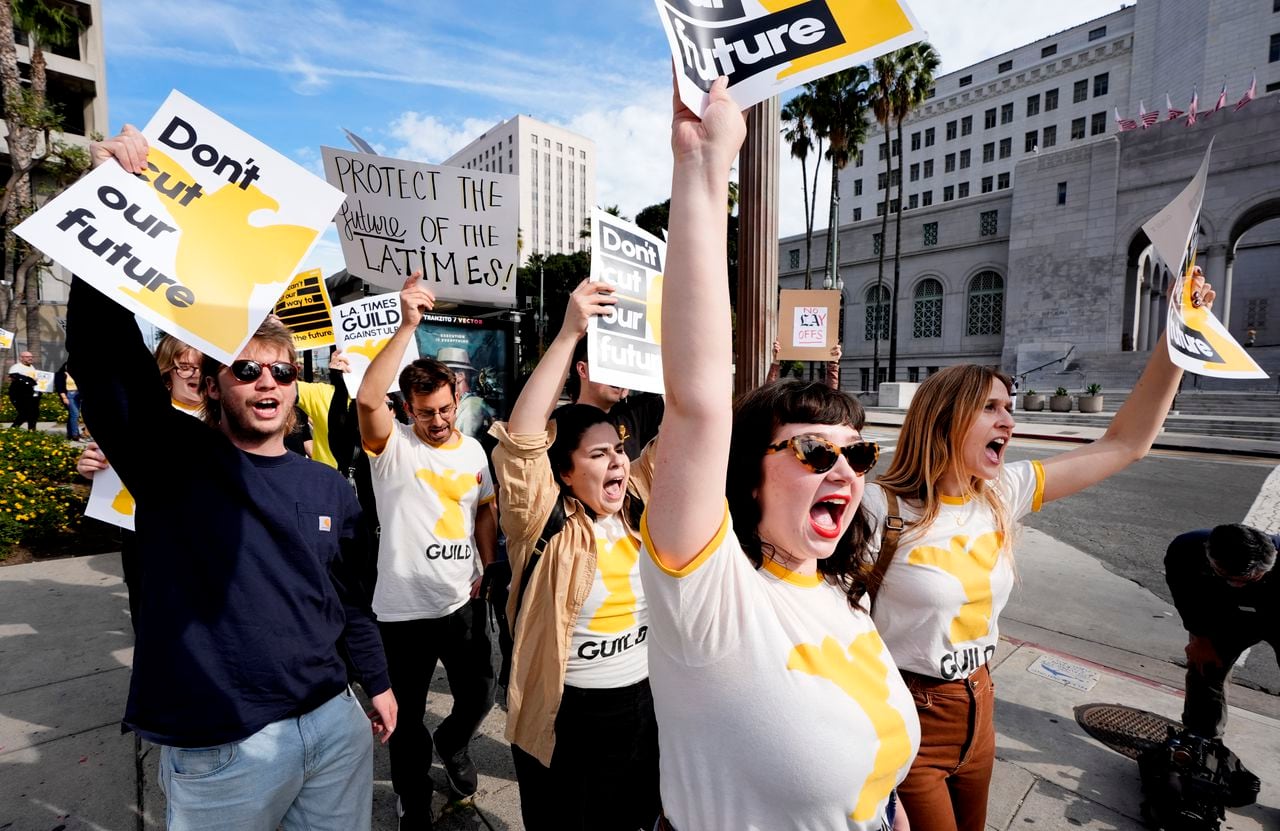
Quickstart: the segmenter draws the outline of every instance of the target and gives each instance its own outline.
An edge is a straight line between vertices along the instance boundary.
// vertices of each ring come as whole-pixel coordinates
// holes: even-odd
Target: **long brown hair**
[[[999,381],[1012,396],[1012,378],[991,368],[972,364],[950,366],[928,377],[920,386],[908,407],[892,462],[875,483],[901,498],[918,502],[922,507],[921,517],[905,534],[912,535],[923,533],[937,517],[941,506],[940,482],[950,473],[962,483],[964,499],[977,499],[990,508],[1005,551],[1012,548],[1011,521],[998,493],[984,481],[965,472],[961,452],[964,439],[988,400],[993,381]]]

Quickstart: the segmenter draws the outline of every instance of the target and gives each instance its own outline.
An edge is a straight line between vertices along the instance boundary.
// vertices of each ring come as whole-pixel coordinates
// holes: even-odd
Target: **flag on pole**
[[[1202,115],[1200,120],[1206,120],[1214,114],[1225,107],[1227,102],[1226,89],[1226,83],[1224,79],[1221,91],[1213,108]]]
[[[1138,125],[1135,120],[1122,118],[1119,113],[1117,108],[1115,108],[1115,120],[1119,131],[1122,132],[1129,131],[1137,129]]]
[[[1168,93],[1166,93],[1166,104],[1168,112],[1166,120],[1173,120],[1183,115],[1185,111],[1174,108],[1172,104],[1171,99]]]
[[[1256,97],[1256,71],[1252,78],[1251,83],[1244,95],[1236,104],[1233,111],[1238,111],[1245,106]]]
[[[1146,111],[1144,102],[1140,99],[1140,109],[1139,116],[1143,129],[1149,128],[1157,122],[1159,118],[1159,113],[1158,109],[1150,112]]]
[[[1188,107],[1186,126],[1190,127],[1195,125],[1197,120],[1198,98],[1198,91],[1193,88],[1193,95]]]

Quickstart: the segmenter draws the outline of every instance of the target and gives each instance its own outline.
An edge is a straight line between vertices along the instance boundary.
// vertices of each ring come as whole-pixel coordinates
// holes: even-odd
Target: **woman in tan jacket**
[[[631,466],[618,429],[602,409],[570,404],[552,414],[572,361],[573,351],[593,315],[604,314],[615,302],[610,285],[585,281],[570,295],[563,326],[519,396],[508,424],[497,423],[490,432],[500,442],[494,453],[503,529],[506,533],[513,576],[507,610],[514,636],[506,736],[512,743],[525,828],[624,831],[652,828],[659,814],[657,730],[648,680],[648,616],[639,574],[638,523],[651,474],[650,451]]]

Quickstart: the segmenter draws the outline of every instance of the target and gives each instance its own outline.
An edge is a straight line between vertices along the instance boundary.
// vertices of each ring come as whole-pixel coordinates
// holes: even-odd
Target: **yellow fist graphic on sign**
[[[883,643],[877,632],[872,631],[857,636],[846,652],[833,637],[824,638],[821,645],[801,644],[792,649],[786,668],[831,681],[859,705],[873,725],[879,741],[872,770],[863,785],[851,818],[858,823],[873,819],[880,804],[886,799],[896,783],[897,773],[912,755],[910,741],[903,715],[889,703],[888,667],[882,659]]]
[[[463,497],[479,485],[475,472],[456,473],[452,468],[439,474],[427,469],[421,469],[416,472],[416,476],[427,484],[436,494],[442,504],[442,514],[435,526],[433,533],[440,539],[461,540],[467,538],[465,520],[460,503]]]
[[[112,510],[124,516],[132,516],[135,511],[135,500],[126,488],[122,487],[119,492],[113,499],[111,503]]]
[[[949,550],[934,546],[922,546],[911,550],[908,559],[909,564],[935,567],[955,577],[961,584],[966,598],[950,628],[950,641],[955,645],[979,639],[989,634],[992,611],[991,573],[998,561],[1003,545],[1003,535],[998,532],[989,532],[978,537],[970,543],[966,535],[958,535],[951,538]]]
[[[587,626],[590,631],[604,633],[617,633],[630,628],[637,623],[636,610],[637,600],[631,578],[631,573],[638,560],[638,549],[630,537],[625,537],[612,544],[604,539],[597,538],[597,566],[607,594]]]

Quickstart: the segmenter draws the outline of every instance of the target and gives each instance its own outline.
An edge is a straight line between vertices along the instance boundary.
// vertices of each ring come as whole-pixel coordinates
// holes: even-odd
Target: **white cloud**
[[[501,120],[497,118],[491,119],[468,118],[462,121],[450,123],[431,115],[426,115],[413,111],[406,111],[396,118],[387,129],[388,136],[400,143],[387,151],[393,157],[438,164],[465,146]]]

